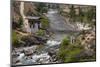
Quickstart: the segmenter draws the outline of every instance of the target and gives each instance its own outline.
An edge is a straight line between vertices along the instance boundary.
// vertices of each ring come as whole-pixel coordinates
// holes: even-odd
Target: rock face
[[[92,57],[96,55],[95,53],[96,51],[96,46],[95,39],[96,41],[95,36],[95,31],[91,30],[87,30],[89,31],[85,31],[84,34],[82,34],[78,37],[80,42],[82,43],[80,44],[84,47],[84,51],[82,53],[81,51],[80,57],[84,57],[84,56],[88,58],[88,57]]]
[[[46,43],[47,39],[45,38],[40,37],[36,36],[27,36],[22,38],[23,44],[25,46],[37,45],[41,45],[39,44],[44,45],[42,44]]]
[[[96,46],[95,45],[95,31],[84,31],[84,34],[79,36],[79,40],[80,39],[82,45],[85,46],[85,49],[91,49],[92,46]],[[96,47],[94,47],[94,48],[95,48]]]

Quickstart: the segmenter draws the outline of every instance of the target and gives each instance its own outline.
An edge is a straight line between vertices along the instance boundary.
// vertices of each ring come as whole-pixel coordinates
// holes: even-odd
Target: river
[[[56,9],[50,9],[47,14],[47,16],[50,21],[50,30],[52,31],[54,35],[51,37],[54,37],[50,39],[52,40],[53,38],[53,40],[60,41],[68,34],[72,32],[74,32],[74,28],[70,25],[67,23],[66,22],[62,16],[60,15]]]

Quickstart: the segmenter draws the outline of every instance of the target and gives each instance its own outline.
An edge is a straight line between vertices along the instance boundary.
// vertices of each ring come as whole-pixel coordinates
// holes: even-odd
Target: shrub
[[[14,31],[12,31],[12,46],[17,47],[19,46],[19,39],[17,33]]]
[[[40,3],[36,5],[37,9],[36,8],[37,12],[41,13],[45,13],[49,10],[48,9],[45,4],[41,3]]]
[[[19,25],[18,23],[19,27],[20,28],[21,28],[23,24],[23,18],[21,16],[19,19]]]
[[[45,30],[40,29],[40,31],[39,29],[36,33],[36,35],[40,36],[44,36],[45,34]]]
[[[43,29],[47,29],[49,26],[49,22],[47,18],[46,17],[42,17],[40,21],[41,21],[41,25]]]
[[[58,55],[58,59],[62,60],[62,62],[73,62],[78,61],[79,58],[75,57],[79,54],[81,54],[79,53],[83,50],[81,49],[80,48],[73,45],[70,45],[65,48],[61,49],[60,48]]]
[[[15,22],[13,19],[12,26],[13,29],[22,28],[23,22],[23,20],[21,16],[18,21]]]
[[[60,49],[57,55],[58,60],[62,60],[60,61],[64,62],[66,58],[66,50],[61,49],[63,50]]]
[[[65,46],[70,44],[70,41],[68,37],[65,37],[62,41],[61,45],[65,45]]]
[[[75,57],[79,54],[81,54],[79,53],[83,50],[82,47],[81,47],[78,45],[74,44],[70,44],[69,38],[64,38],[61,44],[59,51],[57,55],[57,58],[63,62],[73,62],[78,61],[79,58]]]
[[[65,52],[67,52],[67,57],[66,57],[64,62],[74,62],[78,61],[79,58],[75,57],[79,54],[80,54],[81,50],[79,47],[75,48],[76,47],[71,48]],[[72,49],[72,50],[71,51],[71,49]]]

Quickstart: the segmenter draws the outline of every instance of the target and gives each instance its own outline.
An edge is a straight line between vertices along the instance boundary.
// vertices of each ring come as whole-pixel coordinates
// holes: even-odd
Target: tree
[[[75,22],[75,18],[76,16],[74,6],[73,4],[70,9],[70,11],[69,16],[71,21],[74,22]]]
[[[87,19],[88,17],[87,22],[91,25],[89,26],[94,26],[95,25],[95,21],[92,21],[96,19],[96,12],[94,7],[92,7],[88,10],[87,15]]]
[[[81,8],[79,6],[79,12],[78,19],[79,17],[78,21],[83,22],[84,13],[83,13]]]
[[[36,4],[37,10],[39,13],[46,13],[47,12],[47,8],[45,4],[41,3],[37,3],[39,4]]]

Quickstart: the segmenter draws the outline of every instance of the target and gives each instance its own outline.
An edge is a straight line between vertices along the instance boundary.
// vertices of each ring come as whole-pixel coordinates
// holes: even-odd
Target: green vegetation
[[[79,17],[77,18],[79,18],[81,22],[90,23],[91,23],[94,18],[95,20],[95,9],[93,8],[89,8],[87,11],[83,12],[82,9],[79,9]]]
[[[68,40],[68,37],[64,38],[62,42],[57,56],[59,57],[57,58],[63,62],[74,62],[79,60],[80,59],[76,57],[78,56],[76,55],[81,54],[79,53],[83,50],[82,47],[78,46],[80,45],[70,44],[69,38]]]
[[[44,36],[45,34],[45,30],[40,29],[40,31],[39,29],[36,33],[36,35],[40,36]]]
[[[83,22],[84,12],[83,14],[82,9],[79,8],[79,15],[78,13],[76,21]]]
[[[96,57],[95,50],[95,46],[92,47],[88,49],[88,50],[83,47],[87,47],[85,45],[81,45],[82,40],[79,39],[85,36],[81,36],[81,34],[84,34],[82,33],[76,38],[74,43],[70,43],[70,40],[69,39],[71,38],[67,37],[66,37],[63,39],[58,52],[57,55],[57,59],[62,62],[66,63],[67,62],[75,62],[88,61],[95,61]],[[92,48],[93,51],[91,51]],[[85,32],[83,33],[85,34]],[[94,43],[95,45],[95,42]],[[91,43],[91,45],[92,45],[92,44]]]
[[[22,16],[21,18],[20,16],[19,20],[14,22],[14,19],[12,25],[13,29],[22,28],[23,22]]]
[[[95,19],[96,16],[95,9],[94,8],[89,8],[86,12],[84,12],[81,9],[79,10],[79,16],[77,18],[79,18],[79,21],[83,23],[88,23],[90,26],[94,26],[96,22],[95,21],[94,19]],[[94,20],[94,21],[93,20]]]
[[[41,20],[41,25],[43,29],[47,29],[49,27],[49,23],[48,19],[44,16],[42,16],[40,22]]]
[[[65,48],[64,47],[70,44],[70,42],[69,37],[66,37],[62,40],[61,47]]]
[[[18,28],[22,28],[23,23],[23,19],[24,18],[20,17],[18,26],[20,27]]]
[[[71,22],[75,22],[76,16],[74,6],[72,5],[70,9],[69,17],[72,18],[70,20]]]
[[[36,3],[37,11],[37,12],[42,13],[46,13],[48,9],[47,8],[45,4],[41,3],[37,4]]]
[[[79,22],[83,23],[88,24],[93,27],[93,25],[94,27],[96,22],[95,21],[96,17],[95,19],[96,15],[96,11],[95,7],[91,6],[93,7],[84,7],[86,8],[82,7],[79,7],[75,8],[73,4],[70,8],[69,6],[70,12],[65,12],[60,9],[58,10],[60,10],[60,14],[66,17],[67,19],[69,16],[69,19],[72,24],[72,22],[76,23],[74,22]],[[77,12],[76,10],[77,8]],[[76,15],[76,13],[77,13],[77,14]]]
[[[20,40],[19,42],[20,38],[18,34],[13,30],[12,33],[12,46],[17,47],[19,46],[20,42]]]
[[[94,19],[96,18],[96,16],[95,9],[91,8],[92,9],[88,10],[87,14],[86,12],[87,16],[86,14],[87,20],[86,18],[86,23],[89,23],[91,27],[92,26],[96,24],[94,23],[96,23]]]
[[[80,59],[76,57],[77,55],[80,54],[81,51],[81,49],[77,47],[77,48],[75,46],[72,46],[70,47],[68,46],[68,48],[64,50],[60,51],[59,55],[58,55],[59,57],[63,62],[75,62],[75,61],[78,61]],[[69,49],[68,49],[69,48]]]

